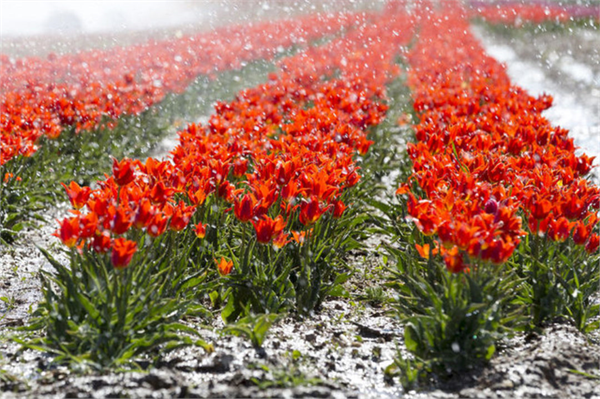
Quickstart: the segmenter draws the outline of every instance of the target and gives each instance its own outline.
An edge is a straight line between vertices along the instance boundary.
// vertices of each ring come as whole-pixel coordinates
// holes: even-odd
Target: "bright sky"
[[[48,33],[59,33],[66,31],[77,31],[78,26],[82,32],[96,32],[116,30],[137,30],[152,27],[162,27],[190,22],[195,18],[193,14],[189,9],[185,9],[182,1],[146,0],[45,0],[0,0],[0,36],[17,36]]]

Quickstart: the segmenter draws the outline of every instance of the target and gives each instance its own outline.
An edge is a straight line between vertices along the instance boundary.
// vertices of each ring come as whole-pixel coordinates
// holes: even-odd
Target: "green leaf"
[[[228,298],[226,306],[222,309],[221,314],[222,319],[226,322],[230,322],[236,319],[240,311],[237,307],[235,303],[235,301],[232,295],[230,294]]]
[[[370,206],[371,206],[381,211],[382,212],[387,215],[390,214],[391,206],[388,204],[377,200],[372,198],[371,198],[366,201]]]
[[[419,347],[418,340],[418,334],[415,329],[414,325],[412,323],[408,323],[405,327],[404,332],[404,342],[406,347],[409,352],[415,353]]]
[[[211,301],[211,305],[214,307],[218,306],[218,305],[220,301],[220,296],[219,292],[215,290],[216,291],[212,291],[209,295],[209,297]]]
[[[487,350],[485,358],[486,360],[490,360],[495,352],[496,348],[496,346],[494,345],[490,345]]]
[[[351,276],[349,273],[341,273],[343,274],[338,274],[335,279],[333,284],[336,285],[344,284],[347,280],[348,281]]]
[[[350,293],[342,286],[341,285],[337,285],[332,288],[328,291],[328,295],[332,297],[349,298],[351,297]]]

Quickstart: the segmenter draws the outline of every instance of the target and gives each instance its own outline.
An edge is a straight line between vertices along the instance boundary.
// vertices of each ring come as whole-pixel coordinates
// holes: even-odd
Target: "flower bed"
[[[46,302],[41,305],[40,324],[55,332],[62,321],[83,313],[81,309],[65,309],[58,319],[50,310],[63,303],[85,302],[103,322],[92,328],[101,335],[116,316],[111,311],[102,316],[112,300],[129,301],[119,290],[122,280],[144,293],[156,286],[156,308],[163,309],[163,301],[179,300],[178,317],[189,310],[189,305],[208,295],[213,305],[222,308],[222,317],[229,322],[254,313],[276,313],[292,310],[304,315],[310,312],[345,279],[342,256],[351,246],[361,220],[360,209],[346,210],[353,200],[352,188],[361,178],[354,157],[369,150],[368,128],[379,123],[385,115],[385,85],[400,72],[394,60],[412,36],[411,19],[400,9],[389,8],[372,23],[365,24],[329,44],[312,48],[280,62],[280,73],[272,75],[268,83],[241,92],[231,103],[219,103],[206,126],[192,124],[179,133],[180,141],[169,161],[114,160],[113,173],[94,190],[73,183],[65,189],[75,209],[74,216],[62,220],[57,235],[71,250],[71,273],[81,270],[85,278],[72,282],[76,288],[54,290],[50,283],[45,286]],[[61,336],[48,335],[45,342],[54,350],[61,341],[89,350],[80,337],[67,333]],[[93,360],[105,365],[121,360],[122,351],[105,348]],[[132,328],[131,335],[114,346],[136,342],[139,329]],[[96,295],[98,281],[116,296]],[[148,273],[161,277],[147,282]],[[54,262],[59,271],[67,270]],[[79,322],[89,325],[88,317]]]
[[[0,166],[19,155],[29,156],[37,150],[37,141],[42,135],[52,138],[58,137],[65,128],[72,127],[77,131],[97,129],[104,124],[110,125],[123,114],[138,114],[161,101],[167,93],[180,93],[200,75],[212,76],[220,71],[237,68],[252,60],[272,58],[284,49],[294,45],[307,43],[355,24],[363,19],[361,14],[333,14],[329,15],[314,15],[298,19],[224,28],[211,33],[108,50],[95,50],[59,56],[51,55],[44,59],[33,57],[14,60],[2,55],[0,89],[0,99],[3,111],[0,129],[2,144],[0,156]]]
[[[0,239],[1,245],[13,243],[22,229],[38,216],[36,210],[55,202],[58,184],[75,180],[80,184],[89,184],[102,176],[111,167],[107,155],[139,158],[147,156],[174,124],[182,119],[199,118],[214,99],[230,98],[241,84],[252,85],[251,81],[264,81],[273,61],[298,47],[335,35],[368,17],[362,13],[348,14],[317,14],[290,22],[285,21],[225,28],[212,33],[103,51],[97,50],[62,56],[51,56],[47,59],[29,58],[3,63],[4,70],[1,94],[3,112],[0,127],[1,152],[0,159]],[[227,81],[238,76],[252,79],[247,82]]]
[[[425,198],[419,201],[411,194],[407,211],[415,219],[420,229],[426,235],[437,234],[441,243],[440,249],[450,269],[455,272],[463,271],[468,264],[467,257],[501,264],[508,260],[525,234],[520,215],[527,217],[529,233],[548,236],[552,241],[564,241],[571,236],[576,245],[584,245],[590,254],[598,250],[598,235],[592,232],[598,221],[596,215],[599,206],[600,190],[585,179],[592,166],[592,159],[585,155],[575,156],[575,147],[566,130],[553,126],[540,114],[552,104],[552,97],[545,95],[536,99],[511,84],[502,66],[486,55],[468,30],[467,22],[455,13],[453,17],[454,26],[443,24],[423,28],[420,41],[408,57],[412,72],[408,81],[414,92],[415,109],[420,115],[421,122],[415,127],[417,143],[409,145],[408,151],[414,164],[413,178]],[[433,38],[440,31],[445,33],[440,42],[452,49],[441,53],[427,42],[427,38]]]
[[[550,22],[551,23],[562,24],[577,20],[600,20],[597,6],[580,4],[562,4],[544,0],[526,3],[509,1],[493,2],[470,1],[471,13],[471,17],[480,18],[489,23],[506,25],[515,27],[519,27],[525,24],[537,25]]]
[[[407,149],[413,165],[409,181],[398,188],[402,210],[406,206],[407,220],[414,223],[421,234],[416,236],[409,226],[403,226],[403,239],[416,247],[405,252],[392,248],[392,252],[399,261],[394,284],[399,291],[398,308],[406,323],[405,343],[416,359],[400,358],[397,362],[407,386],[431,372],[448,376],[489,360],[499,339],[514,330],[531,330],[556,317],[567,317],[583,332],[597,328],[598,305],[594,302],[598,281],[598,210],[600,206],[600,189],[585,178],[592,168],[593,158],[575,154],[576,149],[566,129],[552,126],[540,113],[552,105],[552,97],[545,95],[535,98],[511,83],[502,65],[489,57],[471,34],[464,10],[447,6],[435,11],[419,8],[419,38],[407,56],[409,68],[408,83],[413,93],[414,105],[419,121],[414,127],[416,142],[409,144]]]
[[[179,143],[166,160],[113,158],[111,173],[95,184],[62,184],[73,207],[54,234],[63,242],[68,263],[60,263],[42,249],[55,272],[41,271],[44,297],[27,328],[40,334],[20,341],[25,347],[51,352],[54,362],[102,370],[150,367],[172,349],[193,345],[212,351],[201,325],[219,315],[227,325],[218,332],[246,336],[262,357],[268,328],[291,312],[299,322],[319,311],[326,297],[341,296],[394,307],[404,329],[404,347],[386,372],[388,378],[398,375],[406,388],[476,370],[494,356],[499,341],[520,331],[535,332],[557,318],[567,319],[584,333],[598,328],[600,307],[594,300],[600,277],[598,223],[600,190],[586,179],[593,159],[577,153],[567,131],[551,125],[541,114],[553,102],[549,96],[532,97],[511,83],[502,66],[489,57],[469,32],[466,11],[452,4],[433,7],[422,4],[405,13],[403,2],[394,2],[339,38],[280,60],[266,83],[239,92],[234,101],[220,101],[206,124],[191,124],[179,132]],[[369,235],[389,252],[364,268],[362,283],[385,270],[390,273],[388,282],[376,280],[359,294],[350,292],[348,254],[365,254],[362,239]],[[413,119],[415,136],[404,161],[368,134],[392,136]],[[407,180],[389,202],[379,197],[378,183],[361,177],[370,174],[375,178],[396,167]],[[396,327],[379,331],[358,323],[360,336],[391,340],[398,331]],[[406,75],[413,95],[413,110],[402,105],[409,96],[399,87]],[[310,333],[305,337],[325,352],[329,338]],[[303,357],[304,345],[290,354],[294,362]],[[401,74],[399,62],[409,64],[408,74]],[[381,348],[375,347],[371,356],[381,358]],[[351,345],[346,353],[362,357]],[[391,120],[404,125],[390,128]]]

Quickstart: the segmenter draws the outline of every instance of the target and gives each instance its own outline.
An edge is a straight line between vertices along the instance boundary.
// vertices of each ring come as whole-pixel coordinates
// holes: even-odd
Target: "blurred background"
[[[14,56],[43,55],[48,52],[64,53],[87,48],[107,48],[115,44],[124,45],[142,41],[148,38],[165,38],[210,29],[227,24],[284,18],[317,11],[329,11],[377,8],[383,4],[385,0],[336,0],[332,1],[304,0],[274,0],[264,1],[234,0],[152,0],[104,0],[0,0],[0,52]]]

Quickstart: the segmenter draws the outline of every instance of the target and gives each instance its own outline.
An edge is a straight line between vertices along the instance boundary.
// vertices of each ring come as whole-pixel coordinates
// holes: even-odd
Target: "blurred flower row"
[[[364,21],[365,14],[351,14],[316,14],[292,20],[283,20],[223,28],[215,31],[181,38],[108,49],[86,51],[75,54],[57,55],[51,54],[46,58],[33,57],[16,59],[0,54],[0,100],[2,111],[0,118],[0,166],[19,155],[29,156],[37,150],[37,142],[40,137],[56,138],[68,127],[76,132],[113,126],[115,119],[125,114],[136,115],[158,103],[169,93],[181,93],[200,75],[211,77],[224,70],[239,68],[249,61],[272,58],[293,45],[303,45],[329,34],[333,34]]]
[[[526,24],[542,24],[547,22],[558,23],[564,23],[578,19],[593,19],[599,22],[600,16],[597,5],[587,4],[562,4],[558,2],[548,1],[525,2],[509,1],[494,2],[480,1],[470,1],[471,17],[477,17],[482,19],[487,22],[494,24],[500,24],[517,27]]]

